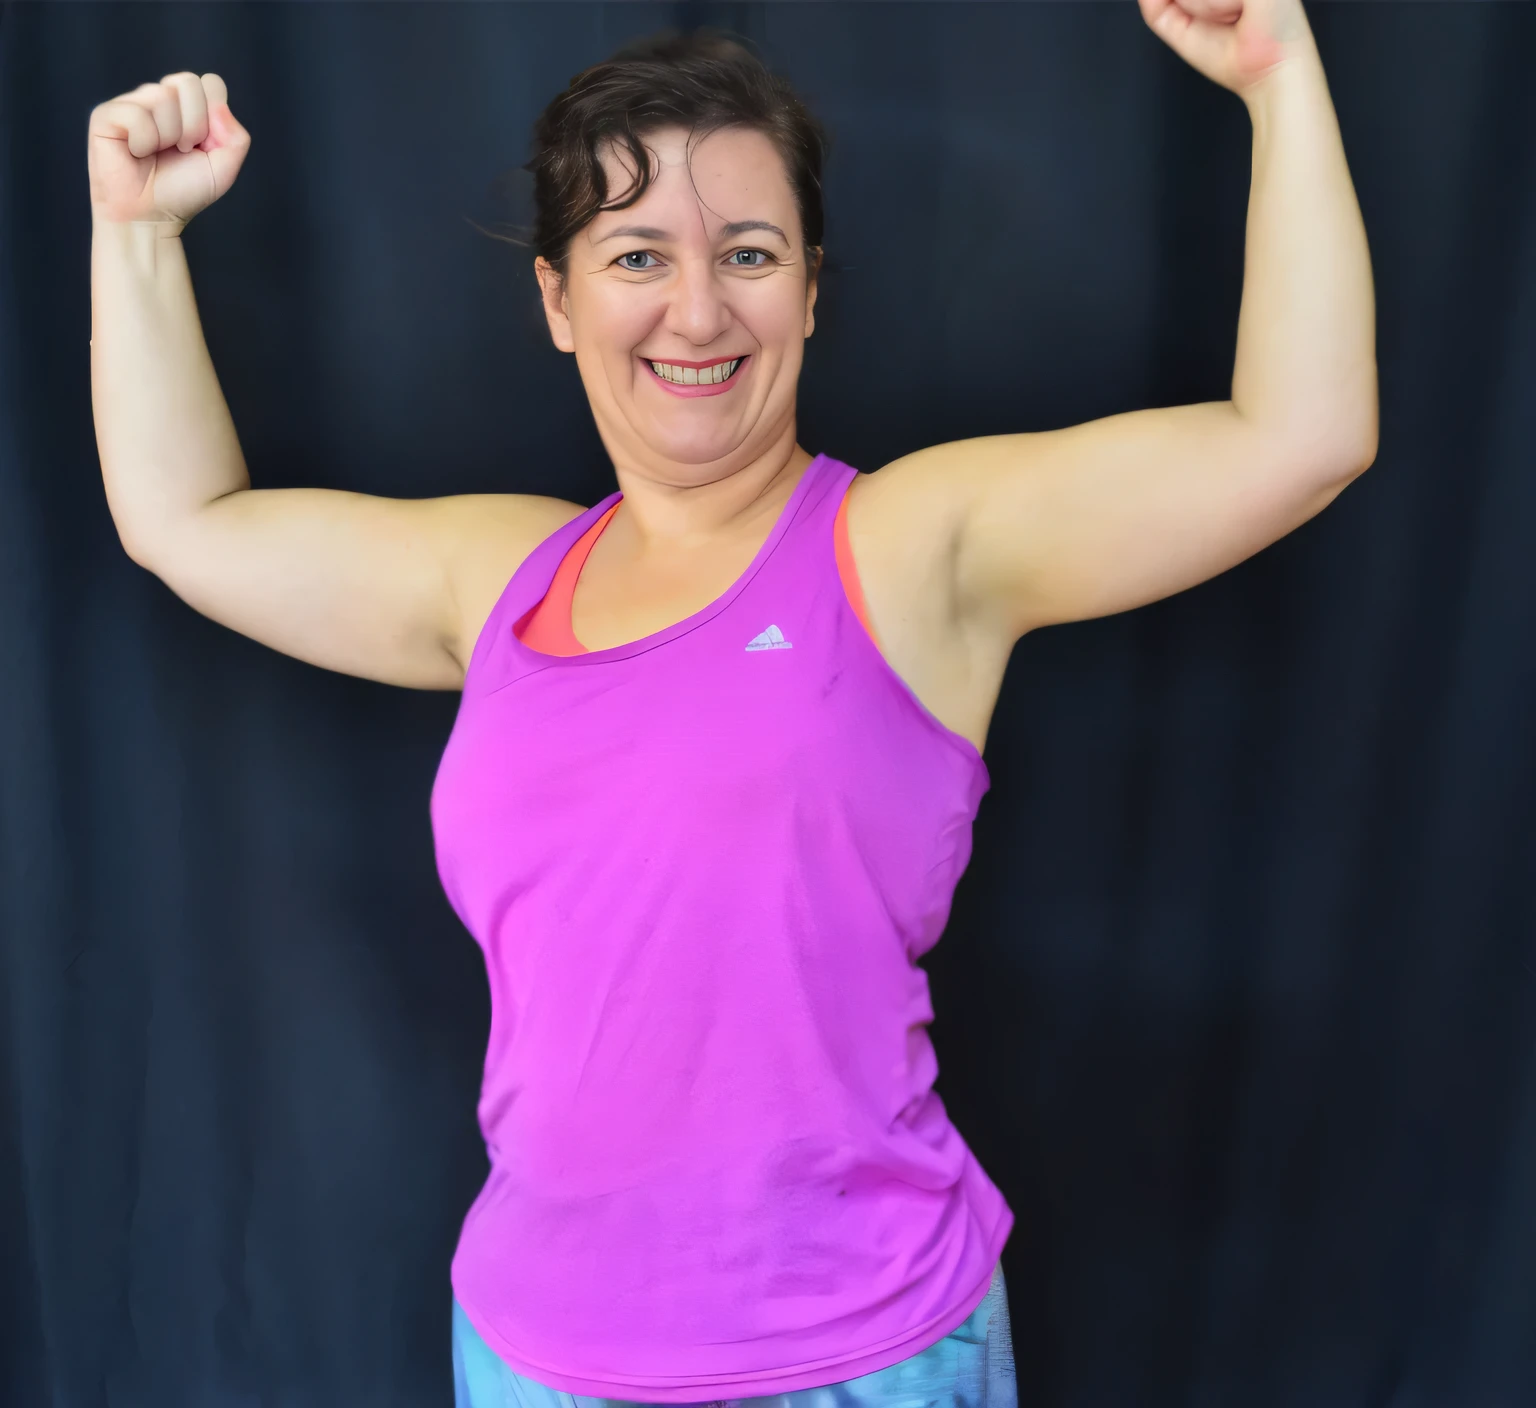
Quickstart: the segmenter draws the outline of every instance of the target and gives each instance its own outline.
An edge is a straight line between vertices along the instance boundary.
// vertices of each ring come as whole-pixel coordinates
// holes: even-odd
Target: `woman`
[[[174,74],[103,104],[91,115],[93,393],[106,492],[126,550],[203,613],[312,663],[392,683],[464,692],[431,802],[442,881],[487,958],[494,1010],[480,1114],[493,1166],[453,1260],[459,1403],[696,1402],[834,1394],[867,1402],[1009,1402],[1014,1391],[1000,1255],[1013,1218],[936,1098],[923,953],[941,932],[987,778],[980,752],[1011,647],[1030,628],[1130,609],[1220,573],[1315,515],[1373,460],[1377,436],[1372,294],[1366,244],[1317,53],[1298,0],[1141,0],[1144,18],[1186,61],[1244,98],[1256,131],[1245,288],[1230,401],[1131,413],[1057,432],[996,436],[931,447],[864,475],[796,441],[796,390],[821,255],[820,130],[791,93],[733,43],[706,35],[645,42],[576,77],[536,129],[537,277],[553,342],[573,354],[620,489],[593,507],[513,494],[402,502],[320,490],[253,491],[202,339],[179,236],[191,218],[230,187],[250,146],[217,75]]]

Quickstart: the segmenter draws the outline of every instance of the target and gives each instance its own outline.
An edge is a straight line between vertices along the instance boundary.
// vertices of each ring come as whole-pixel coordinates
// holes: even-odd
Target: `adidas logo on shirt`
[[[771,625],[746,645],[745,649],[749,651],[787,649],[792,648],[792,644],[784,637],[782,631],[775,625]]]

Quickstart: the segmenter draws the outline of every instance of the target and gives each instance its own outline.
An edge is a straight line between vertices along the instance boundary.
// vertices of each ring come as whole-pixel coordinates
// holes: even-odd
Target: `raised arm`
[[[528,550],[580,509],[563,501],[514,495],[397,500],[322,489],[254,490],[202,332],[180,235],[192,214],[223,194],[234,180],[249,140],[229,111],[221,79],[180,73],[101,105],[91,114],[89,158],[93,217],[91,375],[97,442],[110,509],[126,551],[201,613],[274,648],[326,668],[411,687],[458,688],[476,635],[499,591]]]
[[[986,635],[1012,640],[1035,626],[1119,612],[1178,592],[1230,568],[1313,517],[1373,461],[1378,441],[1373,286],[1366,239],[1322,65],[1298,0],[1141,0],[1142,13],[1153,30],[1198,70],[1241,95],[1253,122],[1253,154],[1243,293],[1230,400],[1130,412],[1062,430],[986,437],[935,446],[888,465],[889,488],[868,495],[871,510],[887,517],[879,532],[946,536],[955,612]]]

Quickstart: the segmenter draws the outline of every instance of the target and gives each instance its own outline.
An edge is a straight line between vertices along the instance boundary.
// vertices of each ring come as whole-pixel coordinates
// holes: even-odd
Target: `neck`
[[[603,535],[628,544],[637,553],[689,551],[741,535],[751,537],[764,521],[774,522],[814,456],[797,444],[792,426],[782,442],[749,460],[685,466],[623,464],[615,459],[615,471],[624,499]]]

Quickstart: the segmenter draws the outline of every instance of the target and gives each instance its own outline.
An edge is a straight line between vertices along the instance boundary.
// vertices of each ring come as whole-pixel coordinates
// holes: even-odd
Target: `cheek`
[[[739,306],[739,319],[764,347],[776,347],[788,355],[797,355],[804,335],[805,299],[800,286],[793,286],[787,293],[784,287],[770,288],[765,280],[761,296],[745,298]]]
[[[635,350],[654,329],[662,311],[639,300],[591,297],[584,300],[573,318],[573,329],[579,346],[596,361],[615,363],[623,361],[634,355]]]

